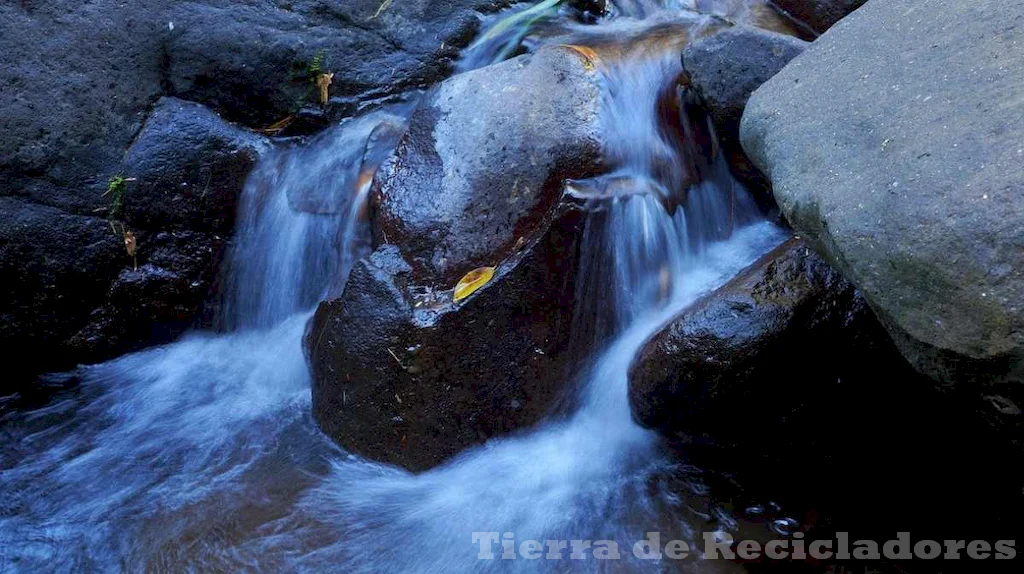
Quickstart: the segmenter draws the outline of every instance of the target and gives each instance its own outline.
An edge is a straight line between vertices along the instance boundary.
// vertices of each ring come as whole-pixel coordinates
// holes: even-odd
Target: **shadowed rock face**
[[[494,10],[508,3],[501,0],[406,0],[378,13],[380,0],[321,1],[221,0],[182,2],[167,0],[97,0],[85,3],[62,0],[35,0],[0,4],[0,52],[10,64],[0,66],[0,83],[7,90],[0,104],[0,127],[6,135],[0,143],[0,174],[6,180],[4,194],[21,194],[46,204],[85,214],[103,204],[97,197],[146,117],[148,108],[161,96],[174,96],[206,105],[227,119],[251,127],[264,127],[317,100],[310,73],[314,59],[320,59],[321,70],[335,73],[331,93],[343,108],[346,101],[379,97],[434,83],[451,72],[451,62],[479,26],[477,10]]]
[[[352,452],[418,470],[427,468],[486,438],[536,423],[554,407],[568,378],[569,330],[575,307],[574,288],[584,212],[563,189],[563,180],[593,175],[599,166],[597,74],[577,52],[563,48],[546,49],[447,80],[421,104],[398,148],[377,174],[372,199],[375,253],[355,266],[341,296],[320,305],[305,340],[313,369],[313,414],[326,433]],[[496,266],[494,279],[467,299],[455,304],[452,291],[461,276],[480,266]]]
[[[683,50],[682,61],[685,82],[695,93],[713,121],[723,150],[726,154],[733,174],[757,193],[758,200],[764,208],[772,207],[770,184],[760,172],[752,165],[742,149],[739,139],[740,120],[748,100],[754,91],[805,50],[809,44],[794,37],[745,26],[737,26],[695,41]]]
[[[567,203],[537,227],[542,236],[501,263],[490,282],[463,302],[452,303],[452,290],[436,292],[415,283],[414,274],[396,246],[386,244],[354,268],[341,297],[321,304],[305,338],[313,374],[313,413],[321,428],[348,450],[367,457],[418,470],[426,469],[487,438],[533,425],[552,412],[571,378],[570,328],[575,306],[573,290],[582,224],[582,212]]]
[[[125,195],[124,219],[134,228],[178,229],[229,233],[233,230],[237,201],[248,175],[262,152],[270,149],[270,143],[264,138],[227,123],[203,106],[173,98],[162,98],[158,102],[139,135],[127,152],[121,172],[134,179]]]
[[[398,244],[419,278],[426,283],[452,284],[466,272],[483,265],[491,265],[507,256],[521,237],[530,238],[538,222],[558,200],[564,179],[591,175],[598,169],[601,149],[598,120],[599,91],[597,74],[577,52],[562,48],[550,48],[445,81],[413,115],[408,133],[378,173],[372,198],[375,217],[375,242]]]
[[[215,234],[189,231],[141,233],[138,240],[145,246],[136,269],[133,264],[122,268],[106,293],[101,306],[91,313],[85,326],[68,341],[67,348],[76,360],[92,362],[111,358],[152,345],[170,342],[202,320],[206,300],[217,279],[218,271],[227,247],[226,239]]]
[[[236,202],[249,172],[269,143],[266,139],[229,124],[201,105],[164,97],[159,103],[126,155],[119,172],[133,179],[124,186],[122,213],[114,214],[115,226],[100,214],[77,215],[22,199],[4,198],[0,206],[6,225],[0,228],[0,272],[11,289],[4,301],[4,325],[0,339],[8,348],[39,351],[59,345],[59,351],[47,353],[47,363],[20,363],[13,377],[16,385],[0,390],[0,394],[18,390],[17,380],[42,371],[66,368],[77,362],[96,362],[150,345],[170,342],[199,320],[216,277],[233,224]],[[135,260],[125,252],[121,225],[135,233],[137,252]],[[109,194],[101,199],[112,209],[114,200]]]
[[[823,33],[839,21],[864,4],[868,0],[770,0],[774,5],[781,9],[800,22],[805,24],[815,32],[819,34]]]
[[[941,382],[969,385],[1011,429],[1019,427],[1024,361],[1024,176],[1021,171],[1024,112],[1019,96],[1019,78],[1024,76],[1024,13],[1018,5],[987,1],[967,3],[908,1],[869,3],[838,25],[755,93],[744,114],[741,131],[744,148],[772,181],[777,201],[792,225],[807,236],[864,293],[912,366]]]
[[[861,361],[877,340],[889,343],[860,294],[802,241],[794,238],[769,253],[736,278],[684,311],[651,339],[639,354],[630,372],[630,404],[638,423],[672,433],[706,434],[719,441],[749,436],[751,429],[792,410],[794,394],[819,392],[839,378],[848,378],[861,370],[852,361]]]
[[[271,0],[114,1],[25,0],[0,4],[0,82],[5,92],[0,101],[0,220],[0,282],[12,285],[0,311],[5,320],[0,339],[5,348],[49,351],[82,331],[74,344],[76,360],[91,362],[140,344],[123,342],[148,330],[137,320],[150,315],[128,299],[148,309],[176,309],[173,324],[188,323],[177,311],[196,307],[196,292],[209,286],[206,269],[216,268],[223,241],[232,228],[238,190],[264,141],[218,118],[260,129],[301,109],[290,133],[309,133],[351,112],[361,103],[432,84],[452,71],[451,63],[479,26],[478,10],[492,11],[508,4],[503,0],[407,0],[387,8],[378,0],[276,2]],[[138,239],[140,270],[130,270],[124,247],[104,218],[111,199],[103,195],[110,177],[119,173],[136,179],[126,192],[125,216]],[[10,378],[30,378],[35,371],[67,368],[71,350],[62,347],[43,364],[24,365]],[[334,76],[329,104],[320,110],[313,82],[314,62]],[[153,324],[151,343],[163,342],[181,329],[164,329],[162,320]],[[105,345],[100,336],[122,328],[126,331]],[[139,310],[130,329],[117,322]],[[171,294],[169,285],[182,285],[184,290]],[[86,322],[93,313],[104,325]],[[200,259],[186,264],[181,258],[196,255]],[[112,308],[115,298],[126,306]]]

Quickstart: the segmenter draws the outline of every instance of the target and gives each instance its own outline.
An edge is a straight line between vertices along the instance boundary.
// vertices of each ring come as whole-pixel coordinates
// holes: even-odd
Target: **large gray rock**
[[[818,34],[823,33],[839,21],[864,4],[867,0],[770,0],[773,4],[798,21],[806,25]]]
[[[973,384],[999,414],[1019,418],[1021,384],[1024,380],[1024,160],[1024,106],[1020,98],[1020,78],[1024,76],[1024,5],[986,0],[968,3],[949,0],[871,1],[824,36],[754,94],[743,117],[741,136],[745,150],[772,180],[779,205],[795,228],[808,235],[865,295],[914,367],[942,382]]]
[[[600,143],[597,138],[600,95],[597,72],[573,49],[551,48],[447,80],[413,115],[410,127],[395,153],[377,174],[373,198],[374,255],[356,265],[340,297],[320,304],[306,340],[313,372],[313,412],[321,428],[344,447],[362,455],[415,469],[428,468],[481,440],[538,422],[554,406],[567,380],[570,328],[575,308],[575,277],[583,228],[581,207],[563,188],[565,178],[584,178],[599,169]],[[453,288],[464,274],[482,265],[496,267],[492,281],[464,301],[453,302]]]
[[[598,170],[601,152],[599,116],[599,75],[575,50],[555,46],[487,68],[459,75],[441,84],[435,93],[414,113],[408,131],[395,152],[378,173],[373,194],[376,242],[399,244],[410,264],[424,280],[452,283],[468,271],[503,259],[559,199],[564,179],[589,176]]]

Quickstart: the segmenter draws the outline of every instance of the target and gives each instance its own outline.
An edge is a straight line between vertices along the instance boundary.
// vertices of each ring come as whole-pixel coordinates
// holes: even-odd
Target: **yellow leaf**
[[[594,71],[595,65],[601,63],[600,57],[594,49],[586,46],[570,44],[563,44],[562,46],[578,54],[583,60],[584,68],[588,71]]]
[[[491,280],[495,271],[495,267],[482,267],[469,272],[463,276],[456,285],[453,298],[455,302],[461,301],[472,294]]]
[[[271,136],[276,135],[290,125],[295,120],[296,116],[293,114],[275,122],[268,127],[256,130],[266,135],[270,135]]]

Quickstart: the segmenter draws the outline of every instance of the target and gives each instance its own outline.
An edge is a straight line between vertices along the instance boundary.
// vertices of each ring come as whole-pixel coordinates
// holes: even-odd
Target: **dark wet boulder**
[[[599,170],[600,143],[597,138],[600,94],[596,72],[573,49],[551,48],[447,80],[416,110],[395,154],[381,167],[374,182],[372,223],[377,252],[354,268],[341,296],[320,305],[306,340],[313,372],[313,410],[320,427],[344,447],[369,458],[417,469],[431,467],[472,444],[535,423],[551,410],[566,387],[570,329],[575,305],[574,289],[583,216],[578,202],[563,188],[565,179],[587,177]],[[494,267],[494,278],[467,299],[455,303],[452,291],[464,274],[481,267]]]
[[[69,214],[58,209],[10,197],[0,197],[0,283],[4,292],[0,305],[0,345],[11,359],[0,387],[0,396],[16,391],[25,379],[36,373],[69,366],[67,353],[62,344],[84,324],[92,310],[102,303],[112,280],[125,265],[130,263],[121,241],[104,218]]]
[[[793,59],[805,51],[810,44],[791,36],[746,26],[735,26],[695,41],[687,46],[682,52],[682,64],[686,82],[702,100],[717,126],[726,134],[733,138],[737,136],[743,112],[750,97],[757,88],[774,76]]]
[[[696,41],[686,47],[682,54],[684,81],[707,111],[715,126],[720,142],[735,176],[762,197],[770,197],[770,184],[745,155],[739,141],[739,129],[743,111],[752,93],[762,84],[776,74],[794,58],[802,53],[809,44],[794,37],[747,26],[736,26]]]
[[[1020,429],[1024,372],[1024,174],[1021,170],[1024,114],[1019,101],[1019,80],[1024,74],[1024,8],[995,1],[970,2],[906,0],[901,2],[869,2],[843,21],[755,93],[745,111],[740,132],[745,150],[773,183],[775,196],[787,219],[863,292],[912,366],[943,384],[969,388],[997,419],[1005,419],[1009,429]]]
[[[565,204],[536,226],[541,235],[497,264],[493,279],[465,300],[454,302],[452,289],[416,284],[413,271],[396,246],[385,245],[355,266],[340,297],[320,304],[305,338],[313,375],[313,413],[320,427],[343,447],[359,455],[416,470],[427,469],[488,438],[533,425],[552,412],[571,380],[570,328],[575,304],[574,283],[583,215],[573,204]]]
[[[188,231],[170,231],[155,233],[141,233],[138,239],[139,250],[136,262],[122,268],[110,286],[101,305],[90,314],[84,327],[68,340],[66,348],[76,361],[95,362],[149,346],[173,341],[187,330],[202,325],[207,298],[214,286],[227,243],[223,237],[214,234]]]
[[[376,243],[397,243],[419,278],[428,283],[452,284],[467,271],[505,259],[523,236],[529,238],[537,224],[559,200],[564,179],[590,176],[599,169],[601,146],[599,127],[599,75],[574,49],[553,47],[446,80],[413,114],[408,132],[377,174],[372,197]]]
[[[249,173],[261,155],[271,146],[265,138],[227,123],[204,106],[172,98],[162,98],[157,103],[140,133],[128,150],[121,169],[122,175],[132,179],[124,193],[124,218],[129,226],[152,229],[182,229],[226,233],[233,229],[237,201]]]
[[[313,78],[319,73],[334,73],[330,94],[339,96],[386,95],[432,84],[449,74],[459,49],[467,44],[479,26],[478,10],[494,10],[509,3],[502,0],[410,0],[392,4],[374,0],[335,2],[299,0],[287,3],[252,0],[241,2],[172,3],[166,14],[167,21],[174,23],[174,30],[167,30],[167,82],[171,94],[205,103],[234,120],[265,125],[297,111],[303,105],[318,102]]]
[[[48,350],[46,364],[26,364],[18,377],[25,379],[38,372],[68,368],[74,364],[101,361],[121,353],[170,341],[198,320],[222,259],[227,236],[233,228],[236,203],[250,170],[270,144],[266,139],[229,124],[201,105],[166,97],[159,101],[117,171],[127,179],[119,190],[95,195],[106,205],[85,216],[30,201],[7,199],[0,206],[5,222],[3,249],[0,253],[4,282],[20,285],[5,297],[5,339],[21,341],[10,346]],[[136,238],[136,259],[129,256],[124,243],[127,230]]]
[[[169,0],[95,1],[42,0],[0,3],[0,84],[5,92],[0,100],[0,189],[3,244],[0,265],[11,296],[1,304],[3,340],[14,353],[31,347],[49,357],[45,362],[26,361],[25,372],[65,368],[67,352],[53,349],[83,329],[94,309],[107,308],[106,294],[123,292],[113,282],[130,263],[120,239],[104,218],[112,200],[103,194],[112,175],[137,178],[126,189],[128,214],[138,236],[140,257],[144,257],[148,238],[163,231],[225,234],[231,227],[231,202],[257,139],[216,120],[214,114],[181,102],[174,111],[169,96],[196,102],[247,128],[265,128],[283,119],[293,123],[279,134],[315,131],[370,101],[432,83],[452,72],[452,62],[479,26],[478,10],[494,10],[508,4],[503,0],[412,0],[389,4],[376,0],[279,2],[259,0],[177,2]],[[329,101],[320,114],[308,109],[320,107],[313,81],[316,72],[334,72]],[[157,101],[153,123],[142,128]],[[156,272],[141,282],[149,285],[162,274]],[[205,254],[195,265],[206,266]]]
[[[772,4],[799,22],[803,23],[816,33],[821,34],[864,4],[868,0],[771,0]]]
[[[681,433],[695,437],[708,436],[712,441],[757,440],[751,432],[777,422],[801,403],[793,397],[824,392],[838,380],[855,378],[879,341],[883,346],[891,344],[858,291],[801,240],[792,238],[765,256],[727,284],[698,301],[663,328],[642,348],[629,372],[629,398],[635,419],[641,424],[670,434]]]
[[[907,363],[857,290],[803,241],[794,239],[774,250],[736,278],[677,316],[642,349],[630,371],[630,403],[637,421],[662,433],[667,448],[691,465],[725,474],[728,495],[741,509],[753,500],[748,517],[756,520],[782,505],[784,518],[823,539],[835,538],[834,532],[856,532],[865,539],[883,539],[896,529],[920,533],[921,538],[997,538],[1014,529],[1022,501],[1019,474],[1005,471],[1020,457],[1020,443],[992,426],[969,393],[939,388]],[[984,498],[984,505],[974,496],[936,506],[935,501],[963,488]]]
[[[6,182],[5,194],[17,194],[76,213],[88,214],[104,205],[98,197],[146,118],[148,109],[160,96],[174,96],[206,105],[229,120],[260,129],[318,102],[313,76],[317,71],[334,73],[329,111],[349,112],[356,102],[428,85],[448,75],[460,48],[468,43],[479,25],[478,10],[494,10],[508,3],[503,0],[409,0],[384,7],[379,0],[274,2],[269,0],[202,1],[134,0],[129,9],[119,0],[97,0],[89,3],[51,0],[35,2],[0,3],[0,52],[5,56],[0,75],[6,96],[0,100],[0,174]]]
[[[582,15],[600,16],[605,13],[607,4],[606,0],[570,0],[567,4]]]

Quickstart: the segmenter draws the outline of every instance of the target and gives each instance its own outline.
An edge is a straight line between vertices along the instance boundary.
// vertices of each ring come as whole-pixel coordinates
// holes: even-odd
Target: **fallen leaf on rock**
[[[137,245],[136,238],[133,232],[128,230],[125,230],[123,235],[125,248],[129,256],[133,257],[133,265],[136,271],[137,269],[137,260],[136,256],[137,250]]]
[[[319,98],[321,105],[327,105],[329,98],[329,86],[331,85],[334,73],[320,73],[316,79],[316,84],[319,91]]]
[[[595,50],[589,47],[585,46],[570,44],[561,45],[575,52],[583,58],[584,62],[584,67],[589,71],[593,71],[601,62],[600,58]]]
[[[292,114],[264,128],[257,130],[265,135],[273,136],[276,135],[290,125],[296,118],[295,114]]]
[[[453,298],[455,302],[461,301],[472,294],[480,288],[488,283],[493,277],[495,271],[495,267],[481,267],[468,273],[460,279],[455,288]]]

